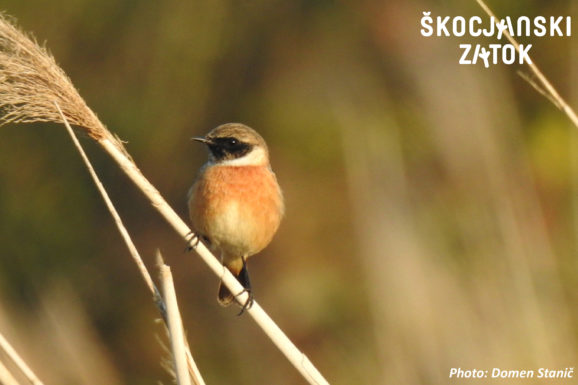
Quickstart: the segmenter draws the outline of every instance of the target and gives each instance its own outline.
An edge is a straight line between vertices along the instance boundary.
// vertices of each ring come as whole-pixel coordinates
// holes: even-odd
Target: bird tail
[[[233,294],[230,291],[225,285],[221,282],[219,286],[218,295],[218,301],[221,306],[226,307],[230,305],[233,302],[234,298]]]
[[[245,261],[243,259],[243,266],[240,271],[236,272],[228,266],[227,267],[245,289],[250,292],[251,290],[251,286],[248,272]],[[221,306],[226,307],[230,305],[234,301],[235,297],[227,287],[221,282],[219,286],[218,293],[218,301]]]

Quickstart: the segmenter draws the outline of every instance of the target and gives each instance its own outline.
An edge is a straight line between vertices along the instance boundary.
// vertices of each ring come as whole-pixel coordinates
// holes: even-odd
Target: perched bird
[[[247,267],[247,259],[265,248],[271,241],[278,228],[284,212],[283,196],[275,175],[270,166],[268,148],[263,138],[254,129],[239,123],[229,123],[216,127],[204,137],[195,137],[191,139],[205,144],[209,151],[208,162],[202,166],[188,194],[188,207],[193,230],[197,236],[206,241],[211,249],[220,253],[221,261],[243,286],[249,295],[249,300],[243,306],[243,310],[252,304],[253,297]],[[234,300],[234,296],[221,282],[218,293],[218,301],[223,306],[227,306]]]

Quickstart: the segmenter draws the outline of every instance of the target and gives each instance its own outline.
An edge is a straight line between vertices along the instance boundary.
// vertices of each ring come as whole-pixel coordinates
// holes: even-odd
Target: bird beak
[[[192,137],[191,140],[194,141],[200,142],[208,145],[208,144],[212,143],[211,141],[203,137]]]

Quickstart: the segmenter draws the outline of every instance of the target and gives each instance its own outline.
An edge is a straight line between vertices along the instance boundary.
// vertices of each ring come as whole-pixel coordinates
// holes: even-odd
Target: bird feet
[[[191,231],[185,236],[185,237],[187,244],[186,249],[185,247],[185,252],[190,252],[196,248],[200,242],[200,236]]]
[[[252,291],[251,288],[244,288],[241,292],[236,295],[237,298],[239,296],[246,292],[248,294],[248,298],[242,306],[241,310],[237,315],[237,316],[241,316],[244,312],[252,307],[254,302],[254,296]],[[237,302],[240,304],[239,300]]]

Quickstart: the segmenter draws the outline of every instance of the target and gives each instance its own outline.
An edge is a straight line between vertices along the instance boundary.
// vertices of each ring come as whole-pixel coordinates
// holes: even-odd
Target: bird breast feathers
[[[190,203],[195,202],[191,208],[193,220],[201,218],[201,223],[197,223],[198,230],[208,236],[214,244],[229,254],[244,255],[248,256],[257,253],[269,243],[278,227],[284,210],[283,199],[274,174],[268,166],[246,166],[242,167],[226,166],[211,166],[204,169],[199,179],[190,191],[193,195]]]

